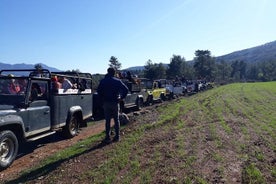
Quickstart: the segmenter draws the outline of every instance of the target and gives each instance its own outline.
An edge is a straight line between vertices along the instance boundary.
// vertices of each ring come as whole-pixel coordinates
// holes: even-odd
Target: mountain
[[[232,53],[217,57],[216,56],[217,61],[223,60],[227,62],[236,61],[236,60],[241,61],[253,63],[267,61],[272,60],[276,60],[276,41],[271,42],[267,43],[266,44],[250,48],[238,51],[232,52]]]
[[[272,60],[276,60],[276,41],[274,41],[272,42],[266,43],[266,44],[250,48],[238,51],[233,52],[222,56],[215,57],[217,61],[219,61],[223,60],[227,62],[237,61],[235,60],[253,63],[267,61]],[[143,70],[144,68],[144,66],[136,66],[134,67],[130,67],[123,70]],[[192,61],[186,61],[189,62],[194,62]],[[168,65],[166,64],[165,64],[163,65]]]
[[[123,70],[137,71],[144,70],[144,66],[133,66],[135,67],[131,67],[124,69]]]
[[[235,60],[253,63],[267,61],[272,60],[276,60],[276,41],[271,42],[267,43],[266,44],[234,52],[221,56],[215,57],[217,61],[219,61],[223,60],[227,62],[237,61]],[[35,65],[22,63],[20,64],[15,64],[11,65],[11,64],[0,63],[0,70],[5,69],[33,69]],[[52,72],[57,72],[61,71],[61,70],[51,67],[41,63],[37,63],[40,64],[44,69],[48,69]],[[122,70],[128,70],[132,71],[137,70],[144,70],[144,66],[133,66],[135,67],[130,67]],[[168,64],[164,64],[164,66],[168,67]]]
[[[27,64],[23,63],[19,64],[10,64],[0,63],[0,70],[6,69],[8,70],[12,69],[10,70],[17,69],[34,69],[34,66],[36,65],[31,64]],[[47,69],[52,72],[60,72],[61,70],[51,67],[50,67],[46,65],[41,63],[36,63],[41,65],[43,69]]]

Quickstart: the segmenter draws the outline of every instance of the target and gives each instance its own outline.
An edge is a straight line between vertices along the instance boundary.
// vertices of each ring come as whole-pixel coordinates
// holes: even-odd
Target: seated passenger
[[[57,90],[59,89],[63,88],[62,87],[61,83],[59,82],[57,76],[52,76],[51,80],[52,84],[52,90],[55,92],[59,91]]]
[[[61,83],[61,88],[65,90],[70,89],[74,86],[73,85],[70,81],[70,79],[69,81],[66,77],[62,76],[59,78],[59,82]]]
[[[8,92],[11,94],[18,94],[20,92],[20,88],[19,84],[14,80],[16,79],[11,79],[10,83],[8,85]]]
[[[83,91],[88,88],[87,83],[88,82],[84,79],[83,78],[80,82],[79,87],[79,89]]]
[[[37,100],[38,96],[41,95],[41,90],[38,84],[37,83],[33,83],[31,87],[31,94],[29,100],[32,101]]]
[[[26,92],[27,83],[27,80],[26,79],[22,79],[22,78],[18,80],[18,83],[20,87],[20,92],[18,93],[23,94]]]

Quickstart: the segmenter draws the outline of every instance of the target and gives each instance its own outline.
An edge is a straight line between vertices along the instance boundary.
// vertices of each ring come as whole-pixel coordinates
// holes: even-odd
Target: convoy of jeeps
[[[71,138],[78,135],[80,127],[86,126],[86,122],[93,117],[103,117],[103,112],[100,100],[93,85],[93,79],[92,75],[88,73],[66,72],[51,72],[45,69],[38,70],[32,69],[26,70],[1,70],[0,73],[0,170],[5,169],[11,165],[16,158],[20,146],[29,141],[33,141],[59,132],[66,138]],[[130,79],[122,79],[130,91],[122,103],[121,101],[120,108],[122,113],[131,108],[138,110],[147,105],[175,98],[179,96],[192,94],[200,90],[210,88],[210,83],[193,83],[193,87],[191,83],[177,83],[164,79],[152,81],[148,79],[135,77]],[[199,84],[206,87],[199,88]],[[66,81],[66,85],[61,84],[63,82]]]

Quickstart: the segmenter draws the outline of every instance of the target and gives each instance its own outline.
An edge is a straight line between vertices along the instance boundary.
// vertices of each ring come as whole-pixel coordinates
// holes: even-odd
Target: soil
[[[0,176],[0,183],[15,179],[20,176],[21,173],[25,170],[37,165],[40,161],[49,156],[75,144],[78,142],[83,140],[93,135],[99,134],[99,133],[103,132],[105,128],[105,124],[104,119],[94,119],[88,120],[89,124],[87,127],[81,128],[80,133],[76,136],[70,139],[66,139],[57,133],[41,139],[36,141],[26,143],[23,148],[20,148],[18,155],[16,159],[10,167],[5,170],[1,171]],[[148,111],[146,108],[141,111]],[[129,114],[128,112],[128,116],[132,116]],[[135,120],[132,118],[133,122]],[[113,121],[112,124],[113,126]]]
[[[70,139],[66,139],[62,138],[59,134],[55,134],[33,142],[29,142],[23,146],[25,147],[19,149],[19,153],[17,158],[10,167],[0,173],[0,181],[18,177],[21,172],[36,165],[43,159],[67,147],[69,147],[82,140],[93,135],[101,133],[105,129],[103,120],[93,121],[93,125],[83,128],[81,128],[80,133],[76,136]]]

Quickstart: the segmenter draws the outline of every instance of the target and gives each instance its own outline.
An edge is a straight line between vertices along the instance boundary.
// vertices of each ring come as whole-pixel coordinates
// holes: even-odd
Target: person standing
[[[112,117],[114,120],[115,136],[113,140],[114,141],[119,141],[120,137],[120,132],[119,111],[119,102],[125,98],[128,92],[128,88],[127,87],[120,79],[116,78],[115,77],[115,69],[113,68],[107,68],[107,73],[104,79],[101,80],[97,90],[98,94],[100,98],[103,103],[104,114],[105,118],[105,131],[106,135],[104,141],[106,143],[110,143],[111,141],[110,135],[111,129],[110,125]]]

